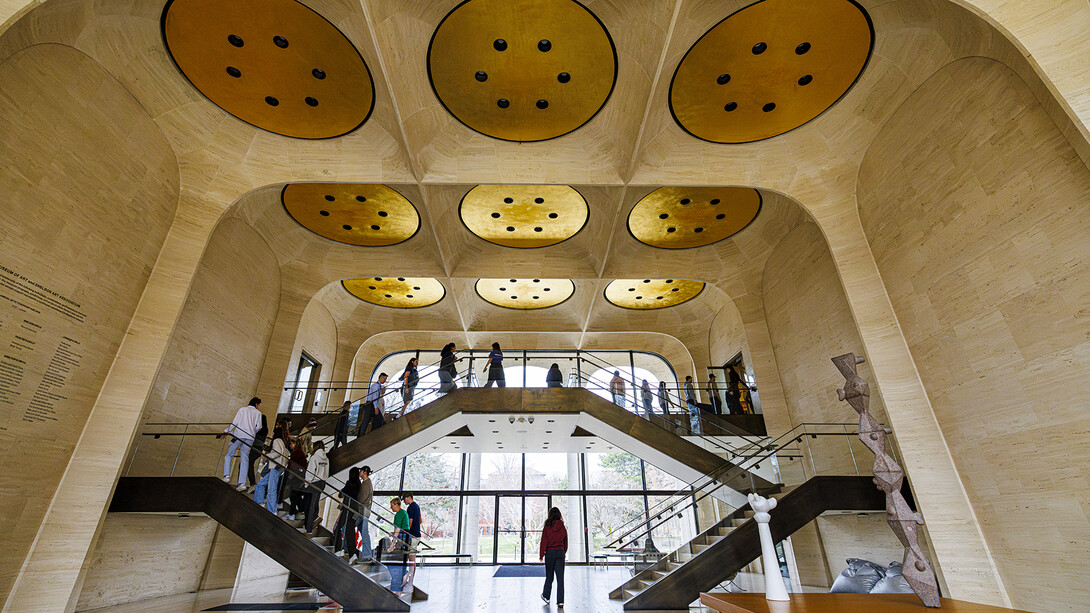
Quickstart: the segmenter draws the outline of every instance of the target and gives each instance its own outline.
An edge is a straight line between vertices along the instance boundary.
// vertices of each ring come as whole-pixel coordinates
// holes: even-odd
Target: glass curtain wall
[[[541,528],[551,507],[559,507],[569,534],[568,562],[587,563],[589,553],[599,551],[617,536],[627,521],[648,517],[648,509],[681,489],[686,484],[626,452],[585,453],[417,453],[375,472],[376,500],[388,500],[391,496],[411,491],[422,508],[425,541],[442,553],[470,553],[478,564],[537,564]],[[692,511],[684,511],[652,532],[653,545],[662,551],[672,551],[695,536],[698,530]]]

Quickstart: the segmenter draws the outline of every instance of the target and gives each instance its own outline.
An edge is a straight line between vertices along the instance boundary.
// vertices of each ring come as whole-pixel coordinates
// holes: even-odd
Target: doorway
[[[289,412],[294,413],[306,412],[321,401],[321,392],[315,389],[314,385],[317,381],[321,370],[321,364],[305,353],[301,353]]]
[[[541,495],[520,496],[514,495],[498,495],[495,504],[495,522],[493,556],[492,564],[539,564],[538,547],[541,535],[541,528],[547,515],[551,496]]]

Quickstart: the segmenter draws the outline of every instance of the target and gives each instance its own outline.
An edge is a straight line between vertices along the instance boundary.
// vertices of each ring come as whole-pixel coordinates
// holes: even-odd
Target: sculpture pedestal
[[[885,613],[923,613],[936,610],[925,607],[916,594],[860,594],[796,593],[790,595],[790,600],[779,602],[766,600],[764,593],[700,593],[700,603],[722,613],[874,613],[878,611]],[[942,598],[940,611],[951,613],[1028,613],[1024,611]]]

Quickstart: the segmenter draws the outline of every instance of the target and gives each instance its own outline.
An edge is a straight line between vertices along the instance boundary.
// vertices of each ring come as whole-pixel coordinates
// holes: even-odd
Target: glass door
[[[541,526],[547,514],[548,504],[548,496],[505,496],[501,495],[496,498],[494,560],[495,564],[539,564],[537,557]]]
[[[296,378],[295,387],[293,391],[292,402],[289,412],[296,413],[304,412],[307,408],[309,399],[312,395],[311,385],[317,369],[318,363],[305,354],[301,354],[300,360]]]

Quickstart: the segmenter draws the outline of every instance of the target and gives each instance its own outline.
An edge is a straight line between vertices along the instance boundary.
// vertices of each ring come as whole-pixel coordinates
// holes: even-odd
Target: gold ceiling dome
[[[161,25],[166,48],[180,71],[202,94],[225,111],[254,126],[289,137],[316,139],[336,137],[352,132],[367,120],[375,104],[374,86],[368,67],[356,48],[334,25],[305,5],[294,0],[171,0],[165,7]]]
[[[367,277],[343,280],[342,285],[346,291],[365,302],[391,308],[419,308],[436,304],[445,297],[446,290],[441,282],[433,278]]]
[[[414,206],[401,194],[385,185],[341,183],[291,183],[282,190],[282,202],[289,215],[302,226],[328,239],[357,246],[388,246],[403,242],[414,236],[420,226],[420,216]]]
[[[606,299],[616,306],[628,309],[644,310],[665,308],[678,305],[693,299],[703,291],[706,283],[698,281],[675,279],[617,279],[608,284],[604,293]]]
[[[569,279],[498,279],[482,278],[476,282],[475,289],[479,296],[486,301],[495,305],[507,308],[527,310],[551,307],[563,303],[573,295],[575,289],[574,282]]]
[[[608,31],[593,13],[575,0],[466,0],[446,15],[433,34],[428,53],[428,76],[438,99],[455,118],[473,130],[498,139],[521,142],[542,141],[567,134],[588,122],[604,106],[614,87],[617,71],[617,53]]]
[[[738,233],[754,220],[760,211],[762,200],[758,191],[752,188],[734,187],[662,187],[648,194],[634,206],[628,217],[628,229],[637,240],[651,246],[669,249],[681,249],[709,245]]]
[[[589,209],[586,201],[580,193],[572,187],[563,185],[478,185],[467,192],[460,204],[460,218],[472,233],[485,240],[505,247],[532,248],[554,245],[572,237],[584,227],[588,219]]]
[[[871,21],[864,9],[851,0],[762,0],[735,12],[708,31],[688,51],[676,70],[670,88],[670,108],[677,123],[687,132],[700,139],[718,143],[746,143],[777,136],[810,122],[838,101],[855,83],[869,60],[874,38]]]

